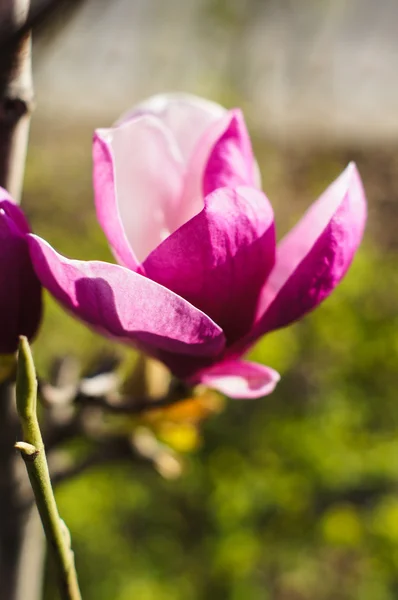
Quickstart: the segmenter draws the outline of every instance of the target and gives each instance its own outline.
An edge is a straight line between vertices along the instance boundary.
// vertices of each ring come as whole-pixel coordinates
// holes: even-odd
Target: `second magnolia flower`
[[[31,255],[36,272],[42,283],[68,310],[101,332],[125,342],[130,342],[162,361],[178,376],[188,381],[208,384],[233,397],[257,397],[271,392],[280,377],[272,368],[241,360],[242,355],[261,335],[297,320],[326,298],[346,273],[361,240],[366,218],[366,203],[360,176],[352,163],[314,204],[293,230],[276,247],[273,211],[270,202],[261,190],[257,167],[242,114],[239,110],[228,111],[213,103],[192,96],[155,96],[126,115],[113,128],[98,130],[94,138],[94,184],[97,215],[119,265],[95,261],[76,261],[62,257],[42,239],[29,235]]]

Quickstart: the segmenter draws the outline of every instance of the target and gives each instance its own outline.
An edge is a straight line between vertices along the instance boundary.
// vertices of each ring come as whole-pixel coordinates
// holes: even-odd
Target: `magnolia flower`
[[[13,354],[17,349],[20,334],[32,339],[36,333],[40,322],[42,305],[41,298],[41,286],[31,264],[26,236],[31,230],[21,210],[13,202],[7,191],[0,187],[0,354]]]
[[[356,165],[351,164],[314,204],[292,231],[276,246],[272,205],[260,188],[259,174],[242,114],[239,110],[228,111],[212,102],[189,96],[154,96],[124,116],[113,128],[96,130],[93,144],[95,201],[98,218],[119,265],[93,261],[85,262],[63,258],[42,239],[32,236],[30,242],[31,254],[36,271],[42,283],[67,309],[96,329],[121,341],[133,343],[166,364],[175,375],[189,382],[202,382],[234,397],[254,398],[271,393],[280,376],[270,367],[245,361],[240,356],[266,332],[285,326],[300,318],[327,297],[346,273],[361,240],[366,217],[366,200]]]

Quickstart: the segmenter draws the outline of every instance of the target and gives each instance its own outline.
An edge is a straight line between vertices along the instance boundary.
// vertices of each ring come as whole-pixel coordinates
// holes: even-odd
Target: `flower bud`
[[[20,208],[14,204],[6,191],[0,188],[0,354],[13,354],[17,349],[20,335],[25,335],[30,341],[36,333],[40,322],[42,309],[41,285],[32,267],[26,236],[30,232],[30,228]]]

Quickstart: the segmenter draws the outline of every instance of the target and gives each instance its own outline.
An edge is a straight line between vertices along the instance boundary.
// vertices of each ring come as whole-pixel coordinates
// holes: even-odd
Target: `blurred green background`
[[[224,410],[201,424],[201,440],[188,445],[182,475],[177,479],[163,479],[155,470],[124,463],[89,471],[58,487],[57,497],[61,514],[71,530],[84,600],[200,600],[221,598],[235,600],[395,600],[398,596],[398,316],[397,305],[398,143],[351,138],[338,143],[324,138],[316,142],[272,138],[257,129],[258,113],[234,83],[237,75],[218,71],[217,92],[212,98],[230,106],[243,104],[263,179],[263,187],[273,204],[280,238],[349,160],[356,160],[367,192],[370,214],[365,240],[344,282],[318,310],[293,326],[265,337],[252,352],[252,357],[278,370],[283,377],[274,394],[262,400],[241,402],[227,401]],[[76,258],[113,260],[95,218],[91,185],[91,138],[93,127],[110,124],[86,117],[64,126],[61,119],[49,121],[39,110],[32,125],[23,203],[34,229],[61,252]],[[85,361],[110,345],[64,314],[51,299],[47,301],[44,325],[34,347],[39,372],[46,374],[55,355],[72,352]],[[235,35],[237,24],[220,2],[211,4],[222,27]],[[49,576],[46,593],[49,600],[56,596]]]

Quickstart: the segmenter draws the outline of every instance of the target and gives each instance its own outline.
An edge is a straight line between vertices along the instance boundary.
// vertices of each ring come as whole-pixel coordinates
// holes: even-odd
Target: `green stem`
[[[51,554],[55,563],[58,574],[59,589],[62,600],[81,600],[81,598],[74,561],[74,555],[71,547],[69,533],[64,523],[60,518],[51,484],[44,446],[37,417],[37,382],[34,364],[28,341],[25,337],[21,337],[19,345],[16,394],[17,398],[17,409],[21,423],[24,441],[15,443],[15,447],[20,451],[25,463]]]

